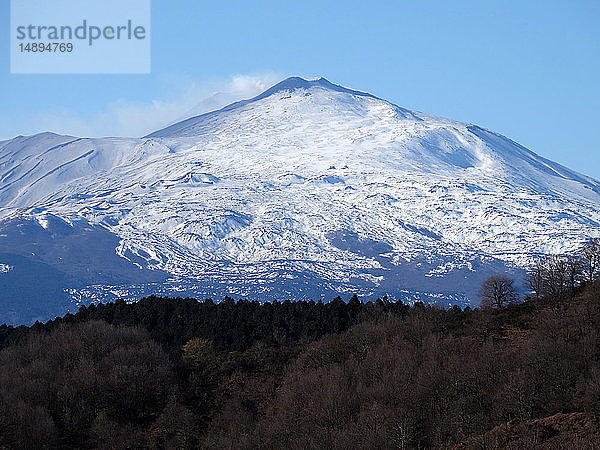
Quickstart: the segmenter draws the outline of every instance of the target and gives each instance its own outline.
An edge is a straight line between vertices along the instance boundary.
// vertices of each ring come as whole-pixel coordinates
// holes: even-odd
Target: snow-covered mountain
[[[64,311],[68,304],[120,297],[131,299],[151,293],[219,298],[226,295],[262,299],[310,298],[317,300],[356,292],[365,297],[388,297],[462,304],[477,303],[476,292],[482,280],[494,272],[509,272],[518,277],[536,254],[570,252],[591,236],[600,236],[600,183],[541,157],[501,135],[476,126],[406,110],[374,96],[332,84],[324,79],[288,78],[257,97],[173,125],[141,139],[106,138],[88,139],[44,133],[0,142],[0,284],[0,321],[23,321]]]

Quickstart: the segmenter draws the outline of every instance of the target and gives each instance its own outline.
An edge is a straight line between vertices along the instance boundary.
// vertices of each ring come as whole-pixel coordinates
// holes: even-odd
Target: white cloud
[[[182,85],[180,78],[176,83],[184,87],[174,87],[170,96],[165,99],[153,99],[147,102],[135,102],[123,99],[110,103],[103,109],[83,114],[67,109],[56,108],[39,112],[30,122],[35,128],[20,130],[20,134],[31,134],[43,131],[52,131],[56,133],[89,137],[112,136],[122,136],[139,137],[183,119],[217,109],[233,102],[254,97],[281,79],[276,73],[256,76],[244,75],[236,75],[227,80],[201,81],[185,80]]]

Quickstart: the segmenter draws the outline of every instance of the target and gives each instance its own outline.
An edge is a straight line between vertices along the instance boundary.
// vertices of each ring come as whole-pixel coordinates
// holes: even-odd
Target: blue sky
[[[600,1],[560,1],[398,1],[224,1],[152,0],[152,73],[148,75],[11,75],[9,64],[9,1],[1,0],[0,19],[2,57],[0,61],[0,139],[47,130],[80,135],[141,135],[180,118],[253,95],[288,75],[323,76],[333,82],[368,92],[408,108],[473,123],[500,132],[540,154],[600,180],[600,147],[597,139],[600,114]]]

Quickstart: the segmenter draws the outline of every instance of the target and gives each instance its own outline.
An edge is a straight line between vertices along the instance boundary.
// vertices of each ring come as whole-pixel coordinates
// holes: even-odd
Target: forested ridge
[[[420,303],[410,306],[385,299],[362,304],[356,297],[324,303],[287,301],[262,304],[228,298],[220,302],[150,297],[131,304],[120,302],[82,307],[79,312],[29,327],[0,326],[0,448],[509,448],[596,448],[600,438],[600,285],[591,281],[559,295],[540,295],[522,302],[481,309],[442,308]]]
[[[380,318],[388,314],[405,315],[410,307],[400,302],[391,302],[384,298],[375,302],[361,303],[356,295],[344,302],[340,296],[327,303],[320,302],[294,301],[260,303],[256,301],[236,300],[229,297],[217,303],[210,299],[199,301],[189,298],[159,298],[152,296],[130,304],[122,300],[105,304],[100,303],[81,307],[78,313],[64,316],[43,324],[38,322],[31,327],[22,326],[15,328],[4,325],[0,327],[0,348],[33,331],[46,332],[62,325],[97,320],[118,326],[140,326],[146,329],[152,338],[161,344],[168,353],[177,357],[185,343],[190,339],[199,337],[210,339],[217,351],[244,351],[254,346],[265,347],[279,347],[297,343],[306,343],[319,338],[325,334],[345,331],[349,326],[365,320]]]

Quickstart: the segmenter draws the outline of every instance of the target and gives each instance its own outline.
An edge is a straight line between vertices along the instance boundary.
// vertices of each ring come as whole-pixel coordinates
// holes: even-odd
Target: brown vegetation
[[[585,413],[559,413],[554,415],[540,419],[522,421],[515,419],[505,424],[499,425],[483,435],[472,439],[455,447],[456,450],[495,450],[499,449],[516,450],[524,449],[537,450],[561,450],[565,449],[594,450],[598,448],[600,441],[600,428],[596,417]]]
[[[312,344],[290,365],[273,397],[265,399],[255,422],[242,427],[236,411],[225,408],[217,420],[220,425],[209,430],[205,445],[210,448],[242,447],[249,448],[442,448],[462,442],[502,424],[526,422],[560,412],[585,411],[592,417],[596,417],[600,403],[600,370],[598,340],[600,309],[597,300],[541,307],[532,314],[528,332],[505,334],[505,326],[489,335],[492,317],[485,312],[473,313],[464,327],[452,331],[443,328],[434,311],[412,311],[406,319],[391,319],[381,323],[363,323],[340,335],[330,336]],[[588,439],[575,429],[562,437]]]
[[[599,436],[597,420],[600,415],[600,299],[597,285],[588,285],[571,297],[543,298],[500,308],[475,310],[445,309],[418,304],[409,308],[382,302],[366,306],[354,301],[335,305],[331,317],[318,323],[338,323],[339,318],[354,317],[355,326],[307,341],[315,323],[307,319],[324,308],[314,304],[282,306],[282,311],[305,311],[289,318],[289,324],[304,323],[293,341],[285,328],[277,328],[280,339],[267,346],[259,333],[272,334],[264,322],[256,321],[265,331],[247,331],[256,337],[252,346],[242,351],[218,348],[209,337],[191,337],[178,353],[166,353],[145,330],[135,327],[117,327],[97,320],[37,329],[0,351],[0,447],[19,448],[445,448],[593,448]],[[238,316],[250,306],[230,303],[217,313],[219,321]],[[160,326],[160,337],[170,349],[174,328]],[[131,320],[133,309],[121,304],[114,311]],[[162,311],[162,300],[143,307]],[[254,310],[255,316],[274,313],[269,308]],[[153,325],[149,312],[142,323]]]

